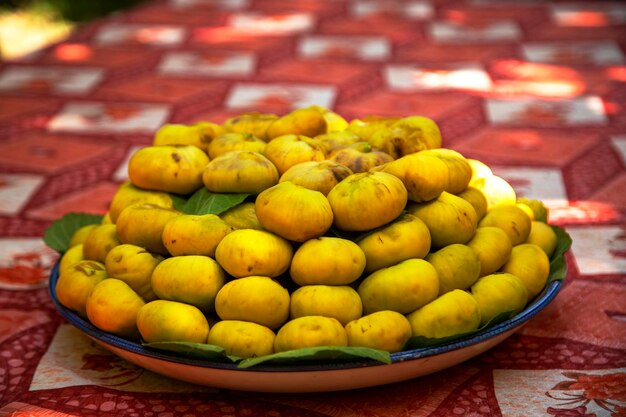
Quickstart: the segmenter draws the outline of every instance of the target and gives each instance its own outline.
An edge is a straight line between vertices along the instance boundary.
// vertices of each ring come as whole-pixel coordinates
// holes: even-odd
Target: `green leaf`
[[[69,243],[74,233],[81,227],[93,224],[101,224],[103,216],[84,213],[68,213],[61,218],[55,221],[45,230],[43,238],[46,245],[60,253],[64,253],[68,249]]]
[[[181,211],[188,214],[202,215],[207,214],[215,214],[217,215],[243,202],[250,194],[240,193],[241,194],[233,193],[212,193],[205,188],[201,188],[193,194],[190,197],[183,206]]]
[[[335,360],[344,361],[358,359],[369,359],[381,362],[387,364],[391,363],[391,357],[389,353],[384,351],[370,348],[358,347],[322,346],[320,347],[315,347],[292,350],[254,358],[244,359],[238,364],[238,368],[248,368],[262,364],[287,364],[295,362],[318,361],[326,362]]]
[[[227,355],[222,347],[208,344],[185,342],[177,342],[171,341],[169,342],[158,342],[142,343],[143,347],[171,352],[173,352],[180,356],[217,362],[229,362],[234,363],[240,360],[238,357]]]
[[[567,265],[564,254],[570,249],[572,244],[572,240],[569,234],[563,229],[557,226],[551,225],[552,228],[557,236],[557,244],[550,261],[550,272],[548,278],[548,283],[553,281],[566,279],[567,271]]]
[[[187,196],[182,196],[178,194],[174,194],[170,193],[169,195],[170,195],[174,209],[183,212],[185,204],[188,202],[188,198],[185,197]]]

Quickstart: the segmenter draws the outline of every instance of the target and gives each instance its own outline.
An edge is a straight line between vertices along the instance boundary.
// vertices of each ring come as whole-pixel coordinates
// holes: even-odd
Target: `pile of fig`
[[[481,162],[444,147],[438,125],[427,117],[366,117],[349,121],[331,110],[312,105],[287,114],[245,113],[221,123],[167,124],[156,132],[153,143],[136,151],[128,161],[128,181],[120,185],[102,222],[76,228],[61,259],[55,292],[60,303],[104,331],[144,343],[181,342],[213,345],[236,357],[249,358],[297,349],[324,346],[365,347],[393,353],[404,350],[412,338],[444,339],[473,332],[503,314],[517,314],[544,289],[550,273],[550,261],[558,241],[555,228],[547,224],[547,210],[540,201],[518,198],[512,186]]]

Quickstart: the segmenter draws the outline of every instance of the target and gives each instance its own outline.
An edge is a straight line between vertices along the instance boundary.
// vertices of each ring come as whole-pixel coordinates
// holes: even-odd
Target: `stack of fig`
[[[153,145],[138,150],[128,162],[129,181],[120,186],[102,223],[79,228],[61,262],[56,291],[59,301],[103,330],[144,342],[174,341],[212,344],[224,348],[227,354],[246,358],[313,346],[361,346],[392,352],[402,351],[411,337],[446,338],[474,331],[502,313],[517,313],[545,287],[557,238],[541,202],[518,199],[512,187],[482,163],[442,147],[440,131],[433,120],[423,117],[368,117],[348,122],[336,113],[313,105],[282,116],[249,112],[221,123],[203,122],[192,125],[164,125],[156,134]],[[200,209],[189,208],[189,202],[200,193],[209,202]]]

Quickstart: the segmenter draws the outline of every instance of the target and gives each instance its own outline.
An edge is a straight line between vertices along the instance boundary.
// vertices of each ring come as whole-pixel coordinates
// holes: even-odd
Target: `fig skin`
[[[408,194],[408,199],[417,203],[430,201],[437,198],[448,186],[449,182],[449,168],[441,159],[433,155],[418,152],[410,154],[375,168],[373,170],[385,172],[393,175],[400,179],[406,187]]]
[[[284,135],[291,134],[313,137],[327,132],[327,121],[319,107],[311,106],[306,108],[297,109],[273,121],[269,126],[267,130],[267,136],[271,139]]]
[[[265,149],[264,155],[275,165],[280,175],[284,174],[289,168],[297,164],[308,161],[322,161],[326,159],[328,150],[325,144],[320,141],[304,135],[288,134],[276,137],[269,142]]]
[[[115,226],[117,234],[121,243],[131,244],[142,247],[150,252],[162,255],[168,255],[169,253],[163,243],[162,238],[163,231],[167,222],[176,217],[182,215],[179,211],[149,204],[137,204],[126,208],[121,213]]]
[[[230,281],[223,286],[218,293],[215,302],[215,308],[218,315],[222,320],[238,320],[254,322],[272,329],[280,328],[288,319],[289,315],[290,297],[288,291],[277,282],[269,277],[261,276],[250,276]]]
[[[162,240],[164,245],[170,254],[174,256],[189,255],[202,255],[214,257],[216,248],[219,243],[226,235],[235,229],[215,214],[196,215],[183,214],[170,220],[166,223],[162,233]]]
[[[500,269],[508,260],[511,254],[512,249],[512,245],[505,232],[499,228],[495,227],[478,227],[474,236],[466,245],[476,252],[481,264],[480,277],[494,273]]]
[[[257,217],[263,228],[291,241],[301,242],[324,235],[331,228],[333,221],[333,213],[330,203],[322,193],[295,184],[289,181],[285,181],[265,190],[258,195],[255,202],[255,210]]]
[[[401,262],[393,266],[381,269],[367,276],[359,285],[358,292],[362,300],[365,314],[369,314],[377,311],[386,310],[396,311],[402,314],[408,314],[433,300],[437,297],[439,289],[439,282],[436,269],[425,260],[412,258]]]
[[[212,326],[209,332],[208,343],[214,345],[224,348],[226,354],[243,358],[249,358],[267,355],[274,353],[274,347],[275,333],[267,327],[252,322],[237,320],[221,320]]]
[[[312,190],[318,191],[327,196],[331,189],[342,180],[353,173],[351,169],[339,163],[329,160],[322,161],[309,161],[300,163],[291,167],[281,175],[279,182],[291,181],[296,184]]]
[[[369,314],[353,321],[349,322],[345,327],[348,338],[348,345],[358,347],[366,347],[383,350],[392,353],[402,351],[409,339],[412,335],[410,323],[405,316],[394,311],[384,310]]]
[[[189,304],[167,300],[155,300],[146,304],[139,309],[137,316],[137,326],[142,338],[146,342],[166,342],[170,341],[177,342],[206,343],[210,328],[209,324],[204,314],[197,308]]]
[[[415,258],[424,258],[428,253],[431,247],[431,241],[430,232],[424,222],[417,217],[407,213],[401,216],[389,224],[365,236],[357,242],[358,246],[362,249],[366,257],[366,262],[365,273],[371,273],[382,268],[391,266],[406,259]]]
[[[405,208],[407,201],[407,191],[401,180],[390,174],[383,172],[367,172],[352,174],[336,185],[329,193],[327,197],[334,215],[334,225],[338,228],[345,231],[363,231],[370,230],[390,222],[398,217]]]
[[[456,243],[466,244],[474,235],[478,224],[476,212],[471,204],[465,200],[450,193],[443,191],[441,195],[434,200],[428,202],[416,204],[411,204],[407,206],[408,212],[419,218],[428,226],[431,236],[432,248],[441,248]]]
[[[334,161],[349,168],[355,173],[362,172],[366,172],[375,167],[383,165],[394,160],[392,156],[382,151],[374,149],[366,142],[359,142],[336,150],[330,154],[330,160]]]
[[[202,187],[202,174],[209,161],[208,155],[198,147],[191,145],[182,145],[176,146],[165,145],[161,146],[150,146],[140,149],[134,153],[129,162],[128,171],[130,181],[136,186],[144,189],[167,192],[185,195],[193,192]]]
[[[304,242],[295,252],[290,267],[290,276],[295,283],[302,286],[309,285],[348,285],[357,280],[363,272],[366,264],[366,258],[361,248],[352,241],[340,238],[323,236]]]
[[[206,165],[202,174],[202,182],[209,191],[216,193],[245,193],[256,194],[278,183],[279,177],[278,171],[272,162],[263,155],[257,152],[239,150],[225,153],[215,158]]]
[[[178,124],[166,124],[157,130],[152,144],[153,146],[172,145],[192,145],[206,151],[208,146],[214,138],[224,133],[224,128],[217,124],[211,122],[203,121],[192,125]]]
[[[478,329],[481,319],[481,312],[478,302],[466,291],[455,289],[441,296],[417,310],[407,315],[409,321],[411,326],[413,336],[421,336],[431,338],[441,338],[464,334]]]
[[[481,266],[480,259],[475,251],[467,245],[459,244],[452,244],[429,254],[425,259],[434,266],[438,273],[439,281],[439,296],[456,289],[464,290],[468,288],[477,281],[480,276]]]
[[[207,152],[211,160],[212,160],[225,153],[231,151],[240,150],[244,150],[263,154],[267,143],[251,134],[230,132],[218,136],[211,141],[207,148]]]
[[[248,133],[265,141],[265,142],[269,142],[271,138],[268,135],[268,127],[280,116],[270,113],[249,112],[228,119],[224,122],[223,127],[227,132]]]
[[[334,318],[316,315],[317,316],[307,316],[296,318],[291,320],[281,327],[276,336],[274,348],[275,352],[279,352],[303,348],[321,346],[348,346],[348,341],[346,331],[339,321]]]
[[[254,275],[277,277],[288,270],[293,254],[293,249],[289,241],[271,232],[252,229],[239,229],[228,234],[221,240],[216,249],[215,258],[221,266],[231,275],[235,277],[242,277]]]

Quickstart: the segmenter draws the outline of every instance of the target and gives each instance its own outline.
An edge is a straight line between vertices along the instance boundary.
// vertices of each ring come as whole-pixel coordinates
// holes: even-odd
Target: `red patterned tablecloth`
[[[68,40],[17,61],[0,64],[0,416],[335,416],[626,416],[626,83],[626,5],[622,2],[453,0],[386,1],[382,0],[158,0],[79,28]],[[56,313],[46,287],[47,276],[58,255],[45,247],[41,235],[51,221],[70,211],[104,213],[117,186],[126,179],[126,160],[137,147],[149,144],[156,129],[164,123],[191,123],[201,120],[223,121],[229,116],[251,110],[280,113],[311,104],[327,106],[349,119],[369,115],[425,115],[438,121],[446,146],[492,165],[494,172],[512,183],[520,195],[545,201],[551,211],[551,221],[565,228],[573,238],[567,282],[553,303],[514,335],[487,353],[438,373],[400,383],[353,391],[316,394],[267,394],[230,391],[184,384],[143,370],[98,347]]]

